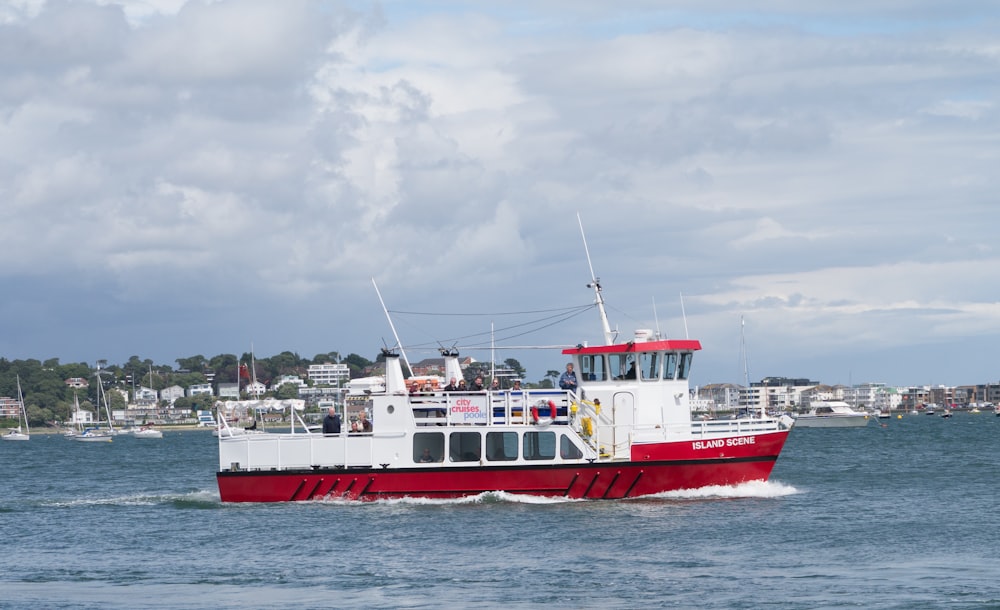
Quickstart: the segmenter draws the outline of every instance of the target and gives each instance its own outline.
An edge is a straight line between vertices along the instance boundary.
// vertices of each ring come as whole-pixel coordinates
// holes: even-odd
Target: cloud
[[[689,328],[713,347],[728,344],[740,312],[771,333],[775,369],[810,363],[819,378],[873,346],[968,345],[968,337],[996,337],[996,296],[987,281],[997,256],[991,231],[996,187],[997,66],[993,8],[971,3],[866,5],[766,3],[750,11],[730,3],[513,3],[496,6],[462,2],[367,5],[315,1],[163,2],[17,2],[0,8],[0,198],[4,203],[0,275],[14,295],[0,313],[29,319],[0,344],[7,357],[88,357],[96,338],[128,356],[140,352],[167,362],[193,353],[230,351],[253,335],[281,350],[373,353],[386,329],[370,284],[374,276],[393,304],[449,310],[507,311],[589,303],[582,286],[589,278],[575,214],[582,216],[595,268],[620,326],[654,327],[651,302],[657,300],[663,327],[680,334],[679,293],[684,293]],[[597,324],[583,315],[531,338],[546,344],[599,340]],[[949,364],[954,379],[987,374],[980,354]],[[910,381],[914,368],[905,359],[881,370],[889,383]],[[705,376],[729,375],[718,357],[705,350]],[[458,330],[441,323],[414,336],[456,336]],[[160,339],[138,329],[149,328],[155,311]],[[43,318],[28,299],[50,302]],[[551,364],[527,355],[543,375]]]

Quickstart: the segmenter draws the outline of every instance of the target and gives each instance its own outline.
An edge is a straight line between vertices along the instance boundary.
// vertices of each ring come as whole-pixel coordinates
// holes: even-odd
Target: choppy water
[[[990,414],[962,414],[950,419],[920,415],[858,429],[793,431],[769,483],[621,501],[559,501],[491,494],[463,501],[417,500],[359,504],[332,502],[223,506],[215,489],[216,439],[204,431],[167,432],[162,440],[119,438],[110,444],[73,442],[57,436],[34,435],[29,443],[0,443],[3,489],[0,493],[0,608],[314,608],[341,607],[420,608],[648,608],[1000,608],[1000,530],[997,526],[1000,419]]]

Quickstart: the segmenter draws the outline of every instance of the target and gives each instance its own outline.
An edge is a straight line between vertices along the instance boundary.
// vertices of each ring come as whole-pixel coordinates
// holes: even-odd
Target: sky
[[[452,346],[478,360],[516,358],[534,381],[567,362],[554,346],[603,342],[589,281],[600,278],[611,324],[625,341],[639,328],[702,341],[690,378],[695,385],[784,375],[831,384],[955,385],[997,382],[1000,341],[1000,206],[1000,7],[979,1],[879,0],[863,3],[713,0],[573,2],[154,0],[135,1],[5,0],[0,6],[0,358],[123,363],[134,355],[165,365],[193,355],[354,352],[373,360],[383,346],[401,346],[412,363]]]

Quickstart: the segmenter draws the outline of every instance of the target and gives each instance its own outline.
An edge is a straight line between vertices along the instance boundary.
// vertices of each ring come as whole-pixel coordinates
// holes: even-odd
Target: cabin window
[[[442,462],[444,458],[444,434],[440,432],[432,433],[418,433],[414,434],[413,449],[413,461],[418,463],[423,462]],[[428,452],[425,457],[425,450]]]
[[[560,435],[560,455],[562,459],[579,459],[583,457],[583,453],[582,452],[567,435]]]
[[[664,361],[664,368],[663,379],[674,379],[677,360],[677,354],[673,352],[669,352],[665,354]]]
[[[659,352],[642,352],[639,356],[639,362],[642,379],[647,380],[655,380],[659,379]]]
[[[512,461],[517,459],[518,451],[518,436],[516,432],[489,432],[486,436],[486,456],[489,461]]]
[[[579,359],[579,371],[584,381],[603,381],[607,379],[604,356],[602,355],[581,355]]]
[[[680,360],[677,372],[677,379],[683,380],[688,378],[693,354],[691,353],[680,354]]]
[[[454,432],[450,434],[449,443],[449,458],[451,462],[472,462],[479,461],[481,457],[481,435],[477,432]]]
[[[555,458],[556,440],[554,432],[545,431],[547,432],[525,432],[523,442],[523,456],[525,460],[551,460]]]
[[[611,373],[615,379],[633,379],[636,377],[635,362],[635,355],[631,353],[626,354],[609,354],[609,368]]]

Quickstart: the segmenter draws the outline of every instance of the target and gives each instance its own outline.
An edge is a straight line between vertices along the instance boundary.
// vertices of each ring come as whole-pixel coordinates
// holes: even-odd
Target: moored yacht
[[[868,414],[853,410],[845,401],[822,401],[812,403],[812,409],[806,414],[802,414],[795,417],[795,427],[831,428],[854,427],[862,427],[868,424],[869,418]]]

